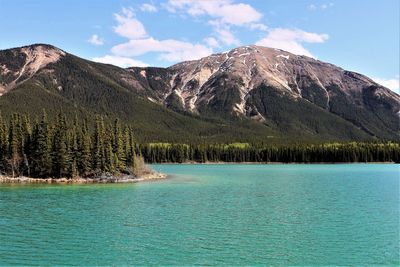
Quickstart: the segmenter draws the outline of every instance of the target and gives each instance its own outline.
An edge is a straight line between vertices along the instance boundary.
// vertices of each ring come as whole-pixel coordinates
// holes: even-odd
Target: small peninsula
[[[103,183],[133,183],[147,181],[165,179],[168,175],[153,171],[151,172],[137,177],[128,175],[116,177],[116,176],[107,177],[85,178],[80,177],[70,178],[39,178],[23,177],[25,176],[18,177],[0,176],[0,183],[19,183],[23,184],[27,183],[40,184],[80,184]]]
[[[0,183],[57,183],[61,184],[78,183],[125,183],[167,178],[166,175],[154,171],[146,165],[143,157],[135,141],[134,135],[128,126],[122,127],[120,122],[117,118],[113,123],[106,122],[103,117],[98,116],[91,126],[86,119],[80,123],[77,117],[70,123],[61,111],[51,123],[47,114],[44,110],[41,119],[32,123],[27,115],[13,114],[6,123],[0,115]]]

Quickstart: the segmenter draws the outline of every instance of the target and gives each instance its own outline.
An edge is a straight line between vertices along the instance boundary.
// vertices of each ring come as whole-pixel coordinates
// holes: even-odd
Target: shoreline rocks
[[[55,184],[80,184],[103,183],[133,183],[145,181],[154,180],[164,179],[168,176],[166,174],[155,172],[147,173],[137,177],[131,175],[121,176],[102,177],[90,178],[84,178],[80,177],[74,178],[36,178],[21,176],[23,177],[18,177],[0,176],[0,183],[19,183],[24,184],[22,183]]]

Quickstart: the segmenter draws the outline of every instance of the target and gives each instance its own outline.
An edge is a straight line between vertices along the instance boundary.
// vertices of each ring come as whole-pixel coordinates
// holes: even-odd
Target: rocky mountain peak
[[[44,44],[36,44],[28,46],[6,50],[6,53],[0,53],[0,75],[2,76],[2,80],[0,84],[0,95],[1,95],[15,87],[16,85],[21,83],[30,78],[40,70],[46,67],[48,64],[57,62],[62,57],[66,55],[65,52],[53,46]],[[10,55],[13,59],[13,61],[9,61]]]
[[[340,92],[355,100],[360,101],[362,90],[370,86],[376,86],[381,93],[399,99],[397,95],[377,84],[367,77],[360,74],[344,70],[334,65],[304,56],[300,56],[278,49],[250,45],[236,48],[226,52],[215,54],[196,60],[183,62],[172,66],[168,69],[171,73],[169,82],[170,88],[161,101],[168,102],[172,96],[179,101],[184,109],[195,112],[202,106],[208,105],[215,96],[217,87],[219,92],[230,87],[228,94],[238,95],[232,108],[234,112],[245,115],[248,113],[249,107],[247,101],[250,92],[262,85],[273,87],[294,98],[302,98],[313,103],[318,102],[319,106],[325,109],[329,109],[331,96],[338,93],[328,89],[335,85]]]

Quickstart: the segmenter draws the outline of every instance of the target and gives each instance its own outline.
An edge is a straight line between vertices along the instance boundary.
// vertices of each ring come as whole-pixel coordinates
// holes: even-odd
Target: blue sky
[[[366,75],[398,92],[399,88],[399,47],[400,1],[396,0],[249,0],[142,0],[51,0],[0,0],[0,50],[35,43],[46,43],[54,45],[66,51],[87,59],[124,66],[168,66],[180,61],[200,58],[212,53],[225,51],[241,45],[256,44],[280,48],[298,54],[308,55]]]

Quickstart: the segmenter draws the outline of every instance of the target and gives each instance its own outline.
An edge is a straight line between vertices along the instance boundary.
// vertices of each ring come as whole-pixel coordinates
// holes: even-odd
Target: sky
[[[282,49],[296,54],[308,56],[337,65],[345,69],[358,72],[399,93],[400,7],[400,0],[227,0],[51,0],[0,0],[0,50],[37,43],[51,44],[73,54],[90,60],[117,65],[122,67],[135,66],[151,66],[166,67],[181,61],[197,59],[215,53],[227,51],[238,46],[254,44]]]

